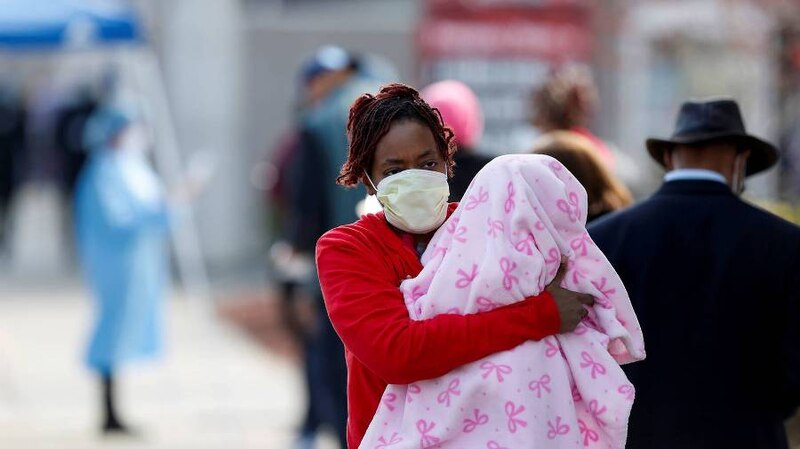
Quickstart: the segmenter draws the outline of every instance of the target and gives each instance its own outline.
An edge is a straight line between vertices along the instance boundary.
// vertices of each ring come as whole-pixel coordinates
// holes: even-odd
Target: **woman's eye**
[[[438,166],[438,162],[433,160],[424,163],[423,168],[428,169],[433,169],[437,167]]]
[[[401,172],[403,170],[397,169],[389,169],[384,172],[384,177],[387,177]]]

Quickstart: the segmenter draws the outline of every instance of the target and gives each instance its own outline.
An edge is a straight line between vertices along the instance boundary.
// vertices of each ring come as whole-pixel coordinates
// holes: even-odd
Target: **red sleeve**
[[[547,292],[515,304],[474,315],[440,315],[428,320],[414,321],[410,318],[393,274],[374,248],[340,229],[330,232],[321,238],[317,247],[317,265],[320,282],[329,316],[334,327],[344,344],[357,359],[388,384],[406,384],[443,375],[458,367],[497,352],[511,349],[528,340],[538,340],[558,332],[560,324],[557,307],[551,295]]]

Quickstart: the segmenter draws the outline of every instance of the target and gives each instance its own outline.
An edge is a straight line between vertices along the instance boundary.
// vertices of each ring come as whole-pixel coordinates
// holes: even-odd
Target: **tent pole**
[[[182,181],[181,156],[175,128],[167,98],[166,89],[160,66],[152,49],[147,48],[137,54],[141,61],[131,65],[138,82],[145,90],[145,97],[153,109],[151,122],[155,127],[157,142],[154,154],[157,167],[169,185]],[[188,203],[181,207],[178,223],[172,230],[172,241],[175,251],[177,267],[184,289],[189,296],[197,298],[200,306],[206,310],[212,305],[213,299],[201,247],[192,205]]]

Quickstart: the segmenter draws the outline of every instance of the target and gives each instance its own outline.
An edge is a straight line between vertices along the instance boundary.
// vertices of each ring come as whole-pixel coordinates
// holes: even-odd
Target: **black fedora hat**
[[[738,104],[733,99],[722,98],[716,99],[684,102],[678,115],[674,132],[670,139],[648,138],[646,144],[649,153],[659,164],[664,165],[663,153],[677,145],[690,145],[706,143],[721,140],[729,141],[751,151],[747,164],[746,172],[747,176],[761,172],[773,166],[778,161],[778,150],[771,144],[747,133],[743,121]]]

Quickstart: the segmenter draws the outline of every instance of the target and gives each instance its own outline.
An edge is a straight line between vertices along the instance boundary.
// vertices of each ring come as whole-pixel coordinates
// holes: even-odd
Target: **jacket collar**
[[[665,182],[655,195],[659,196],[664,195],[717,195],[735,197],[729,186],[716,181],[708,180],[672,180],[674,181]]]

